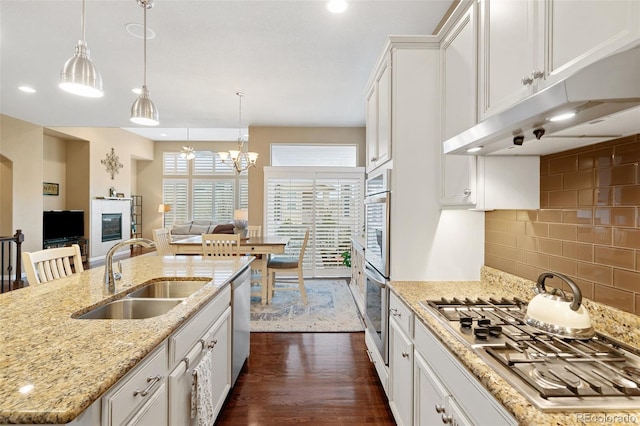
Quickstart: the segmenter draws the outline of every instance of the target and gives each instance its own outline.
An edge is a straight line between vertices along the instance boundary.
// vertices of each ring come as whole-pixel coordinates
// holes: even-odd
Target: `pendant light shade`
[[[155,126],[159,124],[159,116],[158,111],[150,97],[148,89],[147,89],[146,85],[142,87],[142,92],[132,105],[130,121],[137,124],[149,126]]]
[[[158,111],[150,97],[150,95],[146,85],[146,76],[147,72],[146,68],[147,56],[147,9],[151,9],[153,6],[153,0],[137,0],[137,3],[144,9],[144,26],[143,30],[144,34],[144,60],[143,58],[144,68],[143,83],[142,90],[139,96],[133,104],[131,110],[131,114],[130,121],[137,124],[148,126],[155,126],[159,124],[159,115]]]
[[[83,0],[82,4],[81,27],[82,39],[78,41],[74,55],[66,61],[61,71],[59,87],[70,93],[86,97],[103,97],[103,89],[102,78],[90,58],[90,52],[85,40],[85,1]]]

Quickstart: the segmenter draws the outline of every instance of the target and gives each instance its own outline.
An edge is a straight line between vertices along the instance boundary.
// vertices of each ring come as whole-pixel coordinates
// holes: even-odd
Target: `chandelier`
[[[237,92],[236,94],[239,98],[239,114],[238,129],[239,133],[238,137],[237,150],[230,150],[217,153],[220,157],[222,162],[225,163],[229,160],[233,163],[236,173],[239,173],[255,166],[258,158],[258,153],[254,152],[244,152],[244,141],[242,135],[241,121],[242,119],[242,98],[245,94],[241,92]]]
[[[196,156],[195,152],[193,147],[189,146],[184,146],[183,145],[182,150],[180,153],[180,157],[187,160],[193,160]]]

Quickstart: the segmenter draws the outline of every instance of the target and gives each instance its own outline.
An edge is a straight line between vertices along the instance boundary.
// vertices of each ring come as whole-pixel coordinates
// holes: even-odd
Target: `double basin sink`
[[[73,318],[82,319],[143,319],[150,318],[165,314],[178,305],[186,298],[200,289],[210,282],[210,278],[189,278],[185,279],[153,279],[140,288],[123,296],[122,298],[97,307],[81,315],[73,315]]]

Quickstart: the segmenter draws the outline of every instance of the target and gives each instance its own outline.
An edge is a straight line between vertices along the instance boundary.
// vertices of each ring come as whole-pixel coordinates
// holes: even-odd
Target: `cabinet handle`
[[[466,188],[463,193],[464,193],[465,196],[467,196],[471,195],[472,191],[470,190],[472,189]]]
[[[159,375],[152,377],[148,377],[147,380],[148,385],[145,389],[141,391],[137,389],[132,393],[134,397],[138,395],[145,397],[149,394],[152,388],[158,383],[159,383],[162,377],[161,375]]]
[[[401,317],[401,312],[400,314],[396,308],[390,308],[389,311],[393,316],[396,316]]]
[[[452,415],[442,414],[441,417],[442,423],[446,424],[450,424],[453,422],[453,418]]]
[[[402,357],[404,358],[408,358],[409,356],[410,355],[406,352],[402,352]]]
[[[377,157],[371,157],[369,161],[372,162],[373,162],[377,161]]]
[[[214,340],[207,345],[207,348],[210,349],[214,348],[217,344],[218,342],[216,338],[215,340]]]
[[[522,85],[529,85],[533,83],[533,78],[530,76],[524,76],[521,80]]]
[[[531,75],[532,78],[535,79],[541,79],[544,75],[544,73],[542,71],[538,70],[534,70]]]
[[[367,350],[365,351],[370,361],[371,362],[375,364],[375,360],[373,359],[369,350]]]
[[[436,413],[444,413],[445,411],[445,407],[443,405],[437,404],[436,403],[435,408]]]

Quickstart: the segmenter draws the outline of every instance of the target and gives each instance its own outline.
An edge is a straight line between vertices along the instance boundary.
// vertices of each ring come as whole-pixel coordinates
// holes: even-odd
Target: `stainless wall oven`
[[[366,182],[365,213],[365,260],[384,277],[388,279],[390,275],[389,264],[389,224],[390,202],[391,195],[390,190],[390,170],[385,170],[369,177]]]
[[[367,332],[373,340],[385,364],[388,364],[388,316],[389,290],[387,283],[390,276],[389,249],[390,183],[390,170],[384,170],[370,175],[366,182],[365,213],[365,273],[364,316]]]
[[[389,290],[386,279],[367,263],[365,266],[365,293],[364,297],[365,303],[364,318],[368,333],[372,338],[385,364],[388,364],[388,316]]]

